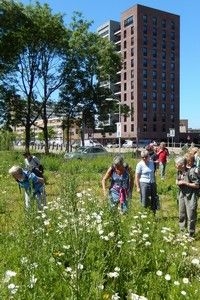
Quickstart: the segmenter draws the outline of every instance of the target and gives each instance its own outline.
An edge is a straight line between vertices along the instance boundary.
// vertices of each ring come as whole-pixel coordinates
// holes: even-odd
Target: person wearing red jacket
[[[165,142],[161,142],[158,149],[157,154],[157,160],[159,164],[160,175],[162,180],[164,180],[165,176],[166,167],[167,161],[168,155],[169,157],[169,152],[167,148],[166,149],[166,145]]]

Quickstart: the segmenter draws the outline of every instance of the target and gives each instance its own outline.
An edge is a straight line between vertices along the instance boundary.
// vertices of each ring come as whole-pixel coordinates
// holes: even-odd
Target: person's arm
[[[109,168],[103,177],[102,182],[102,187],[104,196],[108,195],[107,194],[106,189],[106,182],[111,176],[112,167],[109,167]]]
[[[134,183],[134,175],[133,171],[131,167],[128,168],[130,180],[130,187],[131,193],[133,191]]]
[[[140,174],[139,173],[135,173],[135,183],[137,192],[140,192],[140,181],[139,183],[140,178]]]

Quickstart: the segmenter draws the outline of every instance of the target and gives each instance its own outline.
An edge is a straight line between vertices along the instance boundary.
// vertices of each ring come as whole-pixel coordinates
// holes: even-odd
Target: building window
[[[157,120],[157,113],[153,113],[153,122],[156,122]]]
[[[175,61],[175,53],[174,52],[170,52],[170,57],[172,61]]]
[[[152,104],[152,109],[154,112],[157,111],[157,104],[158,103],[154,102]]]
[[[152,18],[153,24],[153,25],[157,25],[157,18],[155,17]]]
[[[134,89],[134,81],[131,81],[131,89]]]
[[[131,70],[131,78],[134,78],[134,70]]]
[[[157,71],[153,70],[152,74],[152,78],[155,79],[157,79]]]
[[[124,80],[128,79],[127,78],[127,74],[128,73],[124,72]]]
[[[143,99],[146,100],[147,100],[147,92],[145,91],[143,91]]]
[[[162,70],[166,70],[166,62],[162,62]]]
[[[147,113],[143,113],[143,121],[146,122],[147,122]]]
[[[162,93],[162,101],[164,101],[165,103],[166,99],[166,93]]]
[[[153,60],[152,62],[152,66],[153,68],[157,68],[157,60]]]
[[[131,59],[131,67],[134,67],[134,59]]]
[[[166,51],[162,51],[162,59],[166,60]]]
[[[166,82],[162,82],[162,90],[165,91],[166,91]]]
[[[134,132],[134,124],[131,124],[131,132]]]
[[[152,98],[155,102],[157,99],[157,94],[158,93],[154,92],[152,94]]]
[[[147,34],[147,25],[143,25],[143,34]]]
[[[132,24],[133,24],[133,16],[128,17],[125,21],[124,19],[124,27],[126,27]]]
[[[124,38],[126,38],[127,34],[126,30],[124,30]]]
[[[166,120],[166,114],[162,114],[161,117],[162,122],[165,122]]]
[[[164,49],[165,51],[166,47],[166,41],[164,41],[166,40],[162,41],[162,49]]]
[[[135,99],[134,98],[134,92],[131,92],[131,100]]]
[[[171,50],[174,51],[175,49],[175,42],[173,40],[170,44]]]
[[[175,109],[174,108],[174,104],[170,104],[170,109],[173,113]]]
[[[172,31],[170,34],[171,39],[174,40],[175,40],[175,32]]]
[[[153,132],[156,132],[157,131],[156,124],[153,124]]]
[[[146,25],[147,21],[147,15],[143,15],[143,23],[145,23]]]
[[[166,26],[166,20],[164,18],[162,21],[162,27],[165,28]]]
[[[175,64],[173,63],[170,64],[171,70],[172,71],[176,70],[175,69]]]
[[[147,102],[143,102],[143,111],[147,111]]]
[[[147,132],[147,124],[143,124],[143,132]]]
[[[162,112],[166,112],[166,104],[164,103],[162,103]]]
[[[134,44],[134,37],[131,37],[131,46],[135,45]]]
[[[125,123],[124,128],[124,132],[127,132],[127,125]]]
[[[174,81],[175,79],[175,74],[174,73],[170,73],[170,77],[171,81]]]
[[[143,56],[147,56],[147,48],[145,47],[143,47],[142,51],[143,49]]]
[[[128,42],[124,41],[124,49],[128,48],[127,47],[127,43]]]
[[[126,51],[124,51],[124,59],[126,59],[127,55],[126,56]]]
[[[171,29],[174,30],[175,29],[175,25],[174,21],[171,21]]]
[[[143,67],[147,67],[147,59],[145,57],[143,60]]]
[[[166,132],[166,125],[164,124],[162,124],[162,132]]]
[[[127,66],[127,63],[125,61],[123,65],[124,70],[126,70]]]
[[[143,78],[147,78],[147,69],[143,69]]]
[[[127,85],[128,84],[124,83],[124,91],[128,90],[127,89]]]
[[[152,51],[152,55],[155,59],[157,56],[157,51],[158,50],[154,49]]]
[[[174,123],[175,119],[173,114],[171,114],[170,117],[171,122]]]
[[[170,97],[171,102],[174,102],[175,98],[173,92],[172,94],[171,92]]]
[[[157,36],[157,28],[153,27],[153,35],[154,37]]]
[[[171,83],[170,86],[171,91],[174,92],[175,87],[174,83]]]
[[[154,81],[152,83],[153,90],[157,90],[157,83],[158,82]]]
[[[135,34],[134,33],[134,27],[132,25],[131,30],[131,35]]]
[[[152,42],[153,47],[157,47],[157,38],[153,37],[153,44]]]
[[[147,89],[147,80],[143,80],[143,89]]]
[[[134,48],[131,48],[131,56],[134,56]]]
[[[165,81],[166,79],[166,72],[162,72],[162,80]]]
[[[162,30],[162,38],[166,38],[166,30]]]
[[[127,94],[125,92],[124,96],[124,100],[126,103],[127,99]]]
[[[147,45],[147,36],[145,36],[147,35],[143,36],[143,45]]]

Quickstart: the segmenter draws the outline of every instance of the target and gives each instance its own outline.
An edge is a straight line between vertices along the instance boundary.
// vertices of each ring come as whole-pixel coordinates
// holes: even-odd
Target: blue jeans
[[[150,183],[140,182],[140,190],[141,202],[142,206],[146,208],[150,208],[151,210],[155,212],[157,208],[157,187],[155,181],[154,183]]]

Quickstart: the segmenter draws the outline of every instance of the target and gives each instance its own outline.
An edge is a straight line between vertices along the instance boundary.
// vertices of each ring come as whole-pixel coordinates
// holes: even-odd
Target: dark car
[[[104,155],[108,153],[108,152],[105,148],[98,146],[93,146],[91,147],[81,147],[76,150],[76,151],[68,153],[65,153],[64,157],[67,159],[71,159],[74,158],[78,159],[94,157]]]

